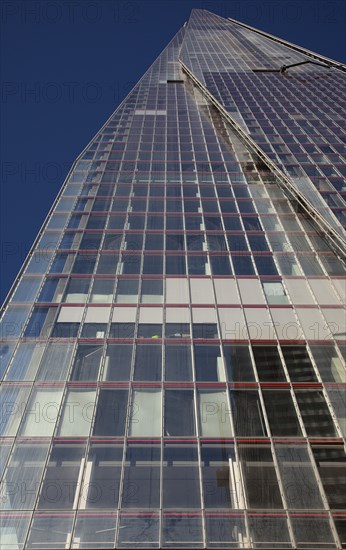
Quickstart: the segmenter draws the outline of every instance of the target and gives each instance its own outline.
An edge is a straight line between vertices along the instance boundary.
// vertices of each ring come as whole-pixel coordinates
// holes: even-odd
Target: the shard
[[[345,194],[346,188],[345,65],[204,10],[193,10],[190,18],[76,160],[6,300],[1,324],[0,495],[0,550],[139,548],[185,548],[340,549],[346,546],[345,465],[346,408],[345,403]]]

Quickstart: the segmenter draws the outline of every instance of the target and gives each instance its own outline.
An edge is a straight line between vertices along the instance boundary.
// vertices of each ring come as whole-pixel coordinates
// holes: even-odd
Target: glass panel
[[[86,460],[84,477],[82,487],[79,508],[86,509],[113,509],[118,507],[119,489],[123,450],[122,445],[116,445],[109,443],[92,443]]]
[[[13,440],[9,439],[8,440],[4,439],[0,441],[0,480],[7,462],[8,457],[12,447]]]
[[[160,458],[161,454],[160,445],[130,445],[127,449],[125,462],[123,483],[122,500],[122,508],[143,508],[148,509],[159,508],[160,504]]]
[[[313,516],[306,515],[303,517],[291,516],[291,521],[294,535],[297,544],[297,548],[334,548],[335,546],[334,538],[330,527],[329,518],[325,515],[320,514]]]
[[[167,445],[164,447],[163,470],[163,507],[177,509],[200,508],[201,505],[197,447],[192,445]]]
[[[45,348],[46,343],[38,343],[31,342],[27,343],[21,343],[18,347],[14,356],[10,367],[5,378],[7,381],[20,380],[24,381],[27,380],[34,380],[40,363],[41,358]]]
[[[134,375],[134,380],[159,381],[162,377],[162,350],[161,345],[153,344],[138,344],[136,348],[135,366]]]
[[[268,304],[272,305],[279,304],[288,304],[289,302],[284,288],[281,282],[263,282],[263,287],[267,300]]]
[[[162,324],[148,323],[139,323],[138,327],[137,336],[139,338],[161,339],[162,337],[162,328],[163,328]]]
[[[174,513],[176,514],[164,515],[163,518],[163,545],[162,543],[163,548],[204,548],[203,538],[202,521],[201,516],[183,513]]]
[[[292,548],[287,523],[287,519],[285,515],[276,514],[270,515],[271,514],[266,515],[259,513],[257,514],[249,514],[248,518],[250,534],[254,549],[255,548],[268,548],[272,549],[276,548],[280,549],[287,548]]]
[[[287,505],[289,509],[323,509],[324,507],[318,484],[306,446],[290,446],[276,445],[276,454],[286,498]]]
[[[0,417],[0,435],[7,436],[15,436],[29,395],[30,388],[13,385],[9,386],[2,386],[0,389],[1,412]]]
[[[255,380],[252,364],[248,346],[227,345],[223,345],[223,350],[228,382],[238,382],[242,381],[247,382],[251,382]]]
[[[161,390],[151,389],[152,388],[142,389],[133,389],[133,393],[129,423],[129,436],[148,437],[160,437],[162,431]]]
[[[95,421],[93,431],[93,435],[104,436],[123,436],[125,431],[125,423],[127,410],[128,394],[128,390],[120,389],[101,389],[99,395],[95,415]]]
[[[21,436],[37,436],[48,437],[52,435],[54,430],[59,410],[63,392],[63,388],[34,388],[23,416],[23,421],[19,432]]]
[[[225,381],[226,379],[223,361],[221,355],[220,347],[215,345],[194,345],[194,353],[196,377],[196,381]]]
[[[31,513],[24,514],[0,513],[1,539],[4,550],[23,550],[27,532],[31,517]]]
[[[57,309],[58,308],[53,308],[35,307],[33,311],[28,324],[24,332],[24,336],[30,338],[45,338],[49,337]]]
[[[211,548],[239,548],[246,547],[247,542],[247,537],[244,517],[242,514],[218,513],[214,512],[209,514],[207,513],[205,518],[207,545]]]
[[[49,445],[48,441],[43,443],[39,442],[35,443],[22,441],[15,444],[14,448],[3,479],[1,488],[2,506],[3,510],[28,510],[33,508],[35,503],[40,481],[44,467]]]
[[[254,356],[259,380],[262,382],[277,382],[286,381],[286,377],[283,369],[282,364],[278,350],[276,346],[253,346],[252,349]]]
[[[129,339],[134,337],[135,331],[135,323],[112,323],[110,329],[109,336],[110,338],[119,339]]]
[[[50,455],[41,488],[38,504],[38,509],[64,510],[67,509],[72,509],[76,506],[80,487],[78,482],[84,467],[84,458],[85,448],[84,444],[70,443],[54,443]]]
[[[184,338],[190,338],[191,334],[190,333],[190,325],[187,323],[166,323],[165,326],[165,337],[170,339],[175,338],[183,339]]]
[[[311,382],[317,382],[317,378],[312,365],[310,358],[308,354],[305,346],[281,346],[281,348],[290,377],[293,382],[302,382],[306,381]]]
[[[107,324],[105,323],[100,323],[94,322],[90,323],[86,322],[83,326],[81,336],[82,338],[93,339],[95,338],[100,339],[104,338],[106,333],[107,328]]]
[[[187,345],[171,345],[167,344],[165,348],[165,381],[192,381],[192,371],[191,348]]]
[[[196,434],[194,408],[194,394],[193,390],[187,390],[167,389],[165,393],[165,403],[164,407],[165,425],[165,429],[164,434],[167,436],[192,436]],[[177,410],[180,413],[177,415]]]
[[[259,396],[257,390],[230,390],[230,398],[234,421],[234,428],[237,436],[266,436],[267,434]]]
[[[163,303],[163,280],[148,280],[146,279],[142,281],[141,300],[142,303]]]
[[[147,513],[140,513],[134,511],[133,513],[129,514],[122,513],[119,520],[120,525],[119,530],[117,547],[122,548],[144,548],[148,547],[153,548],[159,548],[160,530],[160,518],[158,515]]]
[[[74,514],[59,513],[57,514],[51,514],[36,512],[33,517],[33,521],[26,546],[26,548],[32,550],[36,549],[42,545],[42,533],[44,533],[44,540],[45,548],[50,549],[66,549],[70,544]]]
[[[94,404],[96,394],[95,390],[79,389],[68,389],[65,398],[61,413],[58,431],[58,436],[85,436],[89,435],[91,424],[93,418]]]
[[[82,381],[97,380],[103,349],[103,345],[95,345],[79,344],[77,350],[71,372],[70,379],[76,381]]]
[[[98,279],[95,280],[91,290],[90,301],[92,303],[111,303],[113,298],[113,294],[115,281],[107,279]]]
[[[48,381],[52,380],[57,381],[66,380],[68,370],[73,349],[73,344],[67,343],[62,344],[49,342],[46,349],[45,353],[41,362],[39,371],[37,376],[37,380]]]
[[[12,355],[13,351],[15,347],[15,343],[13,342],[0,342],[0,379],[1,380],[5,372]],[[22,379],[21,377],[18,379]]]
[[[223,444],[213,445],[202,444],[201,454],[204,504],[205,508],[229,508],[243,508],[245,504],[244,499],[243,490],[238,463],[235,460],[234,448]]]
[[[324,382],[346,383],[346,370],[341,360],[337,354],[335,347],[331,345],[309,345],[321,377]]]
[[[73,539],[71,548],[76,549],[87,549],[92,550],[96,548],[101,549],[110,549],[114,548],[114,544],[116,525],[116,514],[112,513],[103,512],[102,515],[85,512],[78,512],[77,514]]]
[[[125,381],[130,379],[130,373],[132,357],[132,345],[112,344],[108,344],[106,354],[103,372],[103,381]]]
[[[346,460],[346,456],[343,448],[336,446],[326,447],[318,446],[313,447],[313,452],[323,486],[329,505],[331,509],[344,509],[344,497],[346,493],[346,478],[345,474]]]
[[[270,447],[266,446],[244,445],[239,445],[239,459],[241,464],[246,491],[247,499],[247,504],[249,508],[279,509],[283,507],[282,504],[279,487],[276,475]]]
[[[329,436],[333,437],[337,436],[334,424],[322,391],[296,391],[296,397],[303,420],[307,434],[311,437],[316,436],[320,436],[325,437]]]
[[[127,279],[125,280],[119,280],[118,283],[116,297],[116,303],[137,303],[138,299],[138,289],[139,281],[132,279]]]
[[[223,438],[232,437],[232,431],[230,423],[230,414],[226,391],[206,390],[198,390],[199,416],[199,423],[201,435],[205,437],[212,437]]]
[[[263,397],[266,409],[271,432],[273,436],[302,436],[297,415],[290,392],[286,390],[262,390]]]

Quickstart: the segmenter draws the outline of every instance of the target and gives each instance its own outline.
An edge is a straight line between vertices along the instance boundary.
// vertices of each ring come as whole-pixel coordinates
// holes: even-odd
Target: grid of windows
[[[29,257],[1,321],[1,366],[0,469],[4,549],[63,548],[189,547],[256,548],[339,548],[344,526],[344,482],[346,419],[344,393],[346,378],[345,360],[344,265],[299,206],[284,195],[272,173],[263,167],[181,70],[178,51],[198,54],[198,40],[191,42],[197,19],[214,31],[221,19],[196,10],[189,28],[180,31],[75,163],[35,249]],[[200,70],[221,74],[211,55]]]

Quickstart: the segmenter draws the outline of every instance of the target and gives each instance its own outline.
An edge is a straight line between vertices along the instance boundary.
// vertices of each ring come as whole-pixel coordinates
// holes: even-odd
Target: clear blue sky
[[[340,61],[346,62],[346,45],[344,25],[346,18],[346,3],[342,0],[231,0],[227,1],[167,0],[43,0],[3,0],[0,6],[1,40],[1,104],[2,116],[1,145],[1,269],[0,298],[4,299],[73,161],[163,48],[188,18],[192,8],[208,9],[222,16],[234,18]]]

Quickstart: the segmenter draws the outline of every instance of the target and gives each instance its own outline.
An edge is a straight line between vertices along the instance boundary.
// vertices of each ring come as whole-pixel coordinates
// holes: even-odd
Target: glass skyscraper
[[[6,301],[1,324],[1,550],[135,548],[345,548],[345,457],[345,271],[342,257],[345,247],[345,74],[344,65],[203,10],[193,10],[191,17],[76,160]]]

